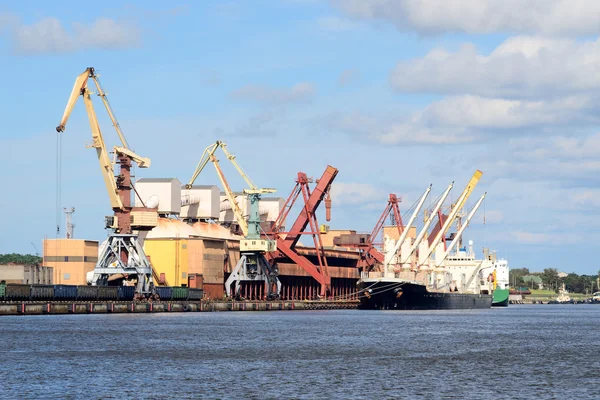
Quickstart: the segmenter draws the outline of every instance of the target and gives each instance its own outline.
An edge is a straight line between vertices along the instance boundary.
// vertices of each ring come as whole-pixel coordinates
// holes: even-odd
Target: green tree
[[[558,275],[558,270],[554,268],[546,268],[541,274],[540,276],[542,279],[543,286],[549,289],[553,288],[557,290],[558,290],[558,286],[561,282]]]
[[[584,276],[580,276],[574,273],[569,273],[563,280],[566,290],[573,293],[584,293],[586,285],[589,289],[590,285],[587,280]]]
[[[43,263],[41,257],[29,254],[20,254],[12,253],[10,254],[0,254],[0,264],[14,263],[17,264],[34,265]]]
[[[529,275],[530,273],[528,269],[529,268],[517,268],[515,269],[510,269],[509,274],[509,285],[511,285],[514,287],[524,286],[526,285],[524,281],[523,282],[523,277]]]

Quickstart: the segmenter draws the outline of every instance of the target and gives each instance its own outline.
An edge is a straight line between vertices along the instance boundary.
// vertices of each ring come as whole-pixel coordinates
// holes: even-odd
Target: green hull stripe
[[[496,303],[500,303],[508,300],[509,294],[509,290],[507,289],[495,289],[493,293],[493,304]]]

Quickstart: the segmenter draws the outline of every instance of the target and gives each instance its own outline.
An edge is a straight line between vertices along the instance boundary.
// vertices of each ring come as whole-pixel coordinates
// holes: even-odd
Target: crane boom
[[[487,193],[484,193],[480,198],[471,211],[468,216],[464,224],[463,224],[450,244],[444,254],[440,260],[436,260],[436,267],[439,267],[448,256],[452,250],[456,245],[460,239],[465,229],[468,225],[478,209],[485,198]]]
[[[228,151],[227,146],[224,142],[217,141],[218,146],[219,145],[229,161],[231,162],[236,169],[240,175],[246,182],[250,189],[255,190],[259,190],[253,183],[248,176],[242,169],[240,165],[237,163],[235,155],[233,155]]]
[[[274,189],[260,189],[256,187],[238,163],[235,156],[228,151],[226,143],[222,141],[217,141],[205,149],[197,166],[189,182],[185,185],[186,189],[190,189],[197,178],[206,166],[209,161],[213,162],[220,180],[224,188],[227,197],[231,205],[235,217],[245,237],[249,235],[249,226],[240,207],[235,198],[215,156],[217,149],[221,148],[226,157],[233,165],[250,188],[243,191],[244,194],[253,197],[253,201],[258,201],[261,194],[272,193],[277,191]],[[252,233],[260,235],[257,229],[253,226]]]
[[[394,256],[400,248],[405,240],[412,225],[430,192],[432,187],[431,183],[421,197],[410,218],[405,228],[400,237],[396,243],[393,250],[386,253],[385,257],[384,266],[384,271],[386,271]]]
[[[227,198],[231,205],[235,218],[239,225],[242,230],[244,236],[248,236],[248,225],[242,211],[239,206],[227,181],[219,165],[219,163],[214,154],[210,155],[210,159],[213,163],[216,169],[218,175],[224,188]]]
[[[103,178],[109,195],[109,199],[113,210],[117,209],[119,210],[123,209],[123,204],[119,195],[118,190],[114,176],[114,169],[108,154],[106,147],[92,103],[89,92],[82,92],[83,100],[85,105],[92,134],[93,141],[91,147],[95,148],[99,160]],[[62,121],[66,123],[66,119]],[[61,126],[65,127],[62,123]]]
[[[432,213],[426,221],[424,226],[420,232],[415,240],[408,254],[402,254],[400,264],[405,264],[415,251],[426,233],[433,219],[433,217],[438,211],[448,195],[453,186],[454,182],[452,182],[447,188],[436,205]]]
[[[452,207],[455,208],[455,206],[457,210],[461,210],[464,205],[482,176],[483,172],[479,170],[476,170],[466,187],[462,193],[466,193],[465,197],[461,201],[457,201],[457,203]]]
[[[219,142],[211,145],[206,148],[205,149],[192,176],[188,182],[185,187],[188,189],[190,189],[197,178],[211,159],[211,158],[215,153],[219,145]]]
[[[455,219],[460,209],[459,207],[453,207],[449,215],[444,224],[436,236],[434,240],[429,246],[427,254],[424,258],[425,259],[431,256],[435,249],[441,241],[443,235],[448,229]],[[459,198],[457,202],[459,204],[464,204],[464,200],[468,195],[466,191],[464,191]]]

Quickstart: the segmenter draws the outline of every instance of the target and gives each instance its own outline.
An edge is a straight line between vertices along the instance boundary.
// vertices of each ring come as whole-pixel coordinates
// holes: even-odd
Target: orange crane
[[[377,240],[382,230],[386,220],[390,219],[392,223],[397,229],[399,238],[401,236],[404,228],[399,207],[401,200],[396,194],[389,194],[388,203],[375,226],[370,234],[343,234],[335,238],[333,243],[337,246],[356,248],[360,250],[360,258],[357,266],[364,271],[372,271],[377,264],[383,265],[385,256],[377,247]]]
[[[316,181],[316,186],[311,190],[309,184],[314,181],[303,172],[299,172],[297,176],[296,185],[287,200],[274,225],[272,236],[276,238],[276,250],[267,253],[269,262],[273,265],[277,259],[283,259],[288,258],[302,268],[320,284],[320,296],[325,297],[330,289],[331,279],[329,275],[327,262],[322,244],[319,227],[315,211],[323,200],[326,204],[326,220],[330,220],[330,212],[331,202],[329,192],[333,181],[337,175],[338,170],[332,166],[328,166],[320,179]],[[304,256],[299,254],[295,248],[302,234],[311,235],[315,247],[318,265],[314,264]],[[297,218],[289,231],[283,232],[285,221],[296,201],[301,194],[304,204]],[[310,231],[304,231],[310,225]]]
[[[83,98],[92,134],[92,143],[90,147],[95,148],[114,215],[105,218],[106,228],[113,229],[94,269],[93,285],[107,285],[109,276],[119,274],[137,279],[138,294],[146,294],[152,292],[153,284],[151,266],[134,231],[149,231],[158,224],[158,209],[150,207],[132,207],[132,193],[135,189],[131,181],[131,168],[134,161],[140,168],[150,167],[150,159],[139,156],[130,149],[118,123],[93,67],[89,67],[77,77],[62,118],[56,130],[59,134],[65,131],[66,125],[79,97]],[[121,146],[114,146],[115,162],[111,161],[93,105],[88,83],[90,79],[95,83],[97,95],[101,98],[121,142]],[[114,165],[119,164],[119,173],[115,174]]]

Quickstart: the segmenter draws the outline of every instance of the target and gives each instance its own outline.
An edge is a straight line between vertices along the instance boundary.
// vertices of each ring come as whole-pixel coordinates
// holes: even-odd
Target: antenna
[[[75,225],[72,222],[72,215],[75,211],[74,207],[70,207],[72,208],[64,208],[64,212],[66,216],[66,238],[68,239],[72,239],[73,237],[73,233]]]

